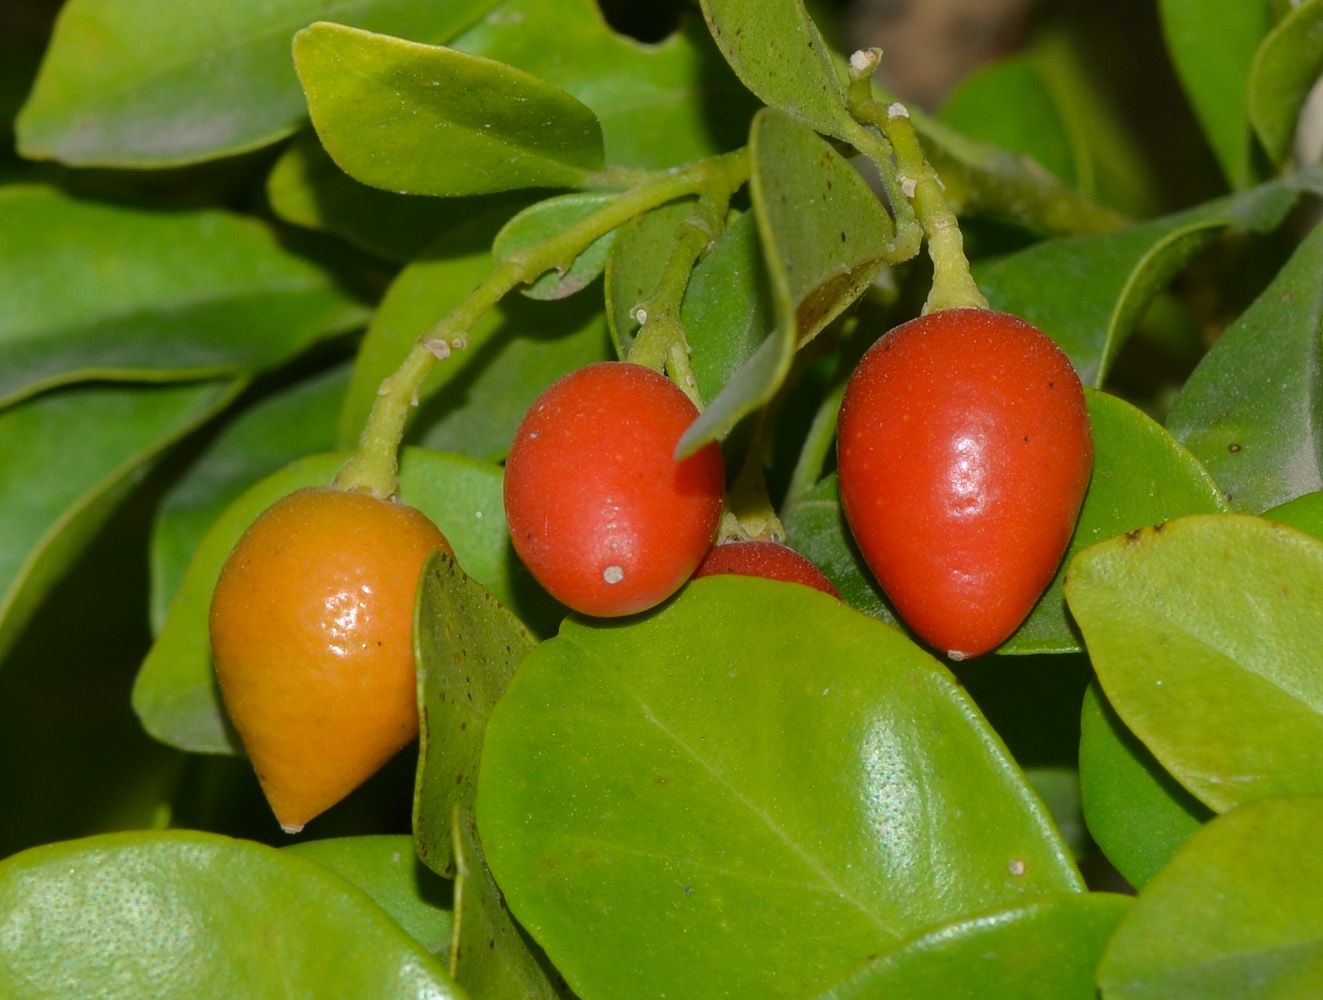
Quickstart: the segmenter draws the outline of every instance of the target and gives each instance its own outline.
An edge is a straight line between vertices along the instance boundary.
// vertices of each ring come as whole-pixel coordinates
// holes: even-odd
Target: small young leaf
[[[1264,39],[1255,56],[1249,86],[1249,115],[1258,136],[1272,161],[1280,167],[1289,159],[1301,111],[1310,91],[1323,71],[1323,0],[1307,0],[1293,4],[1289,13]]]
[[[18,185],[0,191],[0,384],[0,403],[7,403],[58,384],[97,379],[167,381],[227,375],[269,367],[294,356],[319,337],[365,318],[361,308],[341,290],[331,275],[282,247],[275,235],[257,221],[216,211],[160,213],[77,200],[53,188]]]
[[[631,220],[620,228],[607,261],[605,283],[606,313],[613,345],[619,358],[627,357],[640,324],[635,315],[636,308],[654,293],[669,261],[679,227],[694,211],[693,199],[682,199],[661,206]]]
[[[1151,300],[1218,230],[1231,226],[1242,226],[1263,233],[1279,225],[1295,200],[1295,192],[1285,184],[1275,182],[1168,216],[1102,235],[1067,237],[1044,241],[1029,248],[974,268],[974,275],[993,308],[1017,314],[1049,334],[1070,357],[1086,385],[1102,386],[1120,349]]]
[[[430,953],[443,958],[447,955],[455,921],[452,912],[452,885],[423,866],[415,855],[411,838],[407,834],[332,838],[296,843],[282,849],[317,862],[363,890]]]
[[[1221,337],[1187,381],[1169,413],[1168,425],[1174,435],[1201,459],[1235,508],[1255,513],[1323,487],[1323,363],[1320,359],[1323,321],[1323,225],[1318,225],[1264,292]]]
[[[1091,482],[1068,549],[1053,580],[1025,622],[998,651],[1004,653],[1070,652],[1080,649],[1079,637],[1069,618],[1061,584],[1074,554],[1096,543],[1130,531],[1189,514],[1218,513],[1226,509],[1217,486],[1202,465],[1163,428],[1137,408],[1116,397],[1085,388],[1095,447],[1095,460]]]
[[[435,553],[424,569],[417,599],[414,635],[419,674],[420,743],[413,825],[418,854],[425,864],[442,875],[453,876],[452,827],[456,808],[472,809],[487,718],[522,658],[537,644],[524,626],[483,587],[463,572],[451,555]]]
[[[553,981],[510,916],[500,890],[486,865],[471,810],[456,805],[453,816],[453,854],[459,869],[455,884],[455,933],[450,954],[450,970],[457,983],[478,998],[518,998],[522,1000],[553,1000],[570,995],[562,980]]]
[[[211,595],[224,562],[247,526],[271,503],[298,488],[328,483],[345,459],[345,454],[325,454],[304,458],[251,487],[219,517],[198,546],[161,631],[140,669],[132,693],[133,706],[147,731],[161,741],[198,753],[238,753],[240,744],[228,723],[221,703],[211,661],[208,618]],[[504,601],[518,607],[517,578],[504,521],[500,469],[456,456],[405,449],[401,457],[400,492],[402,501],[423,511],[440,527],[466,569]]]
[[[333,12],[359,27],[404,34],[422,41],[443,42],[496,0],[454,0],[421,6],[392,0],[358,0],[350,6],[325,0],[232,0],[220,5],[203,0],[72,0],[63,6],[38,78],[16,124],[21,150],[29,158],[52,158],[78,166],[157,167],[197,162],[262,147],[292,133],[306,117],[306,107],[289,59],[290,39],[298,29]]]
[[[750,141],[753,164],[751,194],[776,312],[776,329],[752,352],[682,438],[677,451],[687,453],[728,433],[740,418],[769,401],[784,380],[796,351],[859,298],[888,261],[895,225],[863,177],[824,140],[783,112],[763,111],[756,117]]]
[[[479,781],[477,818],[487,859],[513,911],[578,993],[603,999],[637,996],[640,981],[655,995],[797,997],[823,989],[870,955],[925,928],[1046,893],[1077,891],[1081,883],[1064,846],[1013,762],[945,669],[897,632],[808,587],[726,575],[695,581],[659,610],[626,623],[571,620],[526,658],[490,718]]]
[[[231,401],[240,386],[229,382],[159,387],[81,386],[49,393],[0,412],[0,660],[39,603],[153,461],[167,447],[211,417]]]
[[[601,126],[591,110],[565,92],[511,66],[449,48],[421,44],[328,22],[319,22],[297,33],[294,40],[295,65],[307,95],[313,123],[325,148],[344,171],[364,184],[402,193],[446,196],[487,193],[527,187],[562,187],[583,183],[604,164]]]
[[[1284,526],[1246,515],[1196,515],[1128,534],[1085,550],[1073,560],[1065,587],[1071,610],[1079,624],[1104,692],[1122,720],[1176,779],[1210,807],[1220,812],[1265,796],[1323,791],[1323,675],[1317,638],[1323,631],[1323,542]]]
[[[151,585],[150,612],[153,630],[159,631],[184,575],[203,536],[225,509],[248,487],[301,457],[334,449],[334,423],[347,383],[348,370],[342,365],[261,399],[229,421],[194,463],[171,486],[158,507],[150,544]]]
[[[609,28],[595,0],[504,0],[453,42],[456,48],[515,66],[565,91],[593,109],[601,124],[607,163],[653,170],[691,162],[741,146],[757,105],[715,49],[702,23],[683,15],[678,31],[657,44],[642,44]]]
[[[871,960],[813,1000],[923,1000],[940,997],[944,1000],[1096,1000],[1095,970],[1114,928],[1132,905],[1129,896],[1093,893],[1049,896],[1018,908],[1000,910],[928,931]]]
[[[1270,0],[1162,0],[1158,5],[1168,50],[1187,95],[1228,181],[1235,188],[1245,188],[1259,179],[1262,172],[1252,159],[1252,137],[1248,113],[1250,75],[1256,51],[1271,26]]]
[[[1323,853],[1318,850],[1318,832],[1323,822],[1323,797],[1300,796],[1257,801],[1216,818],[1196,833],[1144,890],[1120,924],[1098,970],[1098,980],[1105,1000],[1230,1000],[1252,996],[1258,1000],[1294,1000],[1323,995],[1323,891]]]
[[[1087,690],[1082,711],[1079,750],[1079,774],[1085,821],[1095,842],[1130,885],[1141,889],[1168,863],[1179,847],[1213,814],[1178,783],[1123,724],[1094,681]]]
[[[829,49],[800,0],[702,0],[702,8],[711,34],[737,76],[765,104],[797,118],[814,131],[848,140],[857,126],[847,112],[843,82]]]
[[[534,204],[513,217],[496,236],[492,251],[497,260],[502,260],[520,251],[541,243],[611,203],[615,196],[609,193],[591,192],[577,192],[556,197]],[[551,300],[567,297],[582,289],[602,272],[617,232],[612,230],[596,240],[561,271],[549,271],[520,290],[532,299]]]
[[[114,834],[33,848],[0,862],[0,994],[11,1000],[74,996],[126,1000],[155,996],[186,1000],[275,1000],[292,996],[350,996],[367,1000],[462,1000],[464,995],[434,958],[364,893],[316,862],[255,843],[191,831]]]

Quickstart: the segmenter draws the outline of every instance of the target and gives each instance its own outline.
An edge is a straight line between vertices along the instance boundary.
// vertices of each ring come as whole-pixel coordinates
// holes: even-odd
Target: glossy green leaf
[[[75,996],[110,1000],[170,997],[174,1000],[261,1000],[295,995],[432,1000],[465,996],[436,961],[365,894],[315,862],[254,843],[189,831],[108,835],[34,848],[0,862],[0,993],[10,1000],[42,1000]]]
[[[511,219],[497,235],[491,251],[499,261],[544,242],[611,203],[615,196],[606,192],[577,192],[556,197],[534,204]],[[528,297],[543,300],[564,298],[579,291],[596,278],[604,269],[616,232],[612,230],[593,242],[564,269],[546,272],[520,290]]]
[[[610,30],[594,0],[504,0],[453,42],[455,47],[517,67],[569,93],[592,109],[601,123],[606,159],[609,164],[653,169],[691,162],[741,146],[757,105],[727,67],[700,21],[683,15],[677,32],[655,44],[643,44]]]
[[[1086,857],[1095,850],[1083,817],[1078,771],[1071,767],[1025,767],[1025,776],[1047,808],[1055,825],[1076,861]]]
[[[1299,497],[1286,503],[1265,511],[1262,516],[1298,529],[1323,540],[1323,491],[1317,491]]]
[[[1161,0],[1158,5],[1167,48],[1191,105],[1229,183],[1242,189],[1255,181],[1260,173],[1252,158],[1252,137],[1249,120],[1250,75],[1257,48],[1272,25],[1270,0]]]
[[[1131,906],[1131,898],[1109,894],[1074,894],[1050,896],[1026,905],[956,922],[920,935],[880,955],[825,992],[816,995],[815,1000],[1015,1000],[1096,1000],[1095,970],[1115,926]]]
[[[326,0],[238,0],[220,5],[203,0],[72,0],[63,6],[35,87],[17,122],[22,155],[84,166],[155,167],[196,162],[258,148],[293,132],[306,117],[306,107],[289,59],[290,40],[296,31],[323,16],[337,16],[366,29],[402,33],[423,41],[444,41],[494,0],[452,0],[423,7],[400,0],[361,0],[349,7]]]
[[[466,334],[466,345],[435,366],[419,392],[420,404],[406,438],[412,443],[489,460],[503,459],[519,421],[538,394],[560,376],[590,362],[607,358],[610,352],[601,306],[584,296],[557,302],[533,302],[509,295],[500,305],[486,313]],[[360,348],[340,424],[340,442],[347,447],[357,442],[383,379],[392,374],[420,336],[448,313],[494,268],[490,252],[485,246],[459,256],[422,259],[403,270],[389,288]],[[453,237],[466,247],[503,221],[500,212],[479,219]]]
[[[1323,679],[1317,635],[1323,633],[1323,542],[1281,525],[1246,515],[1197,515],[1129,534],[1086,550],[1074,559],[1065,587],[1070,608],[1080,626],[1102,688],[1121,719],[1180,783],[1217,812],[1265,796],[1314,792],[1323,789]]]
[[[993,307],[1019,315],[1042,329],[1067,352],[1086,385],[1102,386],[1120,349],[1153,298],[1217,232],[1229,226],[1242,226],[1262,233],[1278,226],[1294,201],[1294,193],[1283,184],[1273,183],[1171,215],[1101,235],[1066,237],[1044,241],[1029,248],[974,268],[975,279]]]
[[[1158,873],[1120,924],[1097,973],[1104,1000],[1225,1000],[1247,997],[1263,1000],[1301,1000],[1323,994],[1323,854],[1318,849],[1318,833],[1323,821],[1323,798],[1300,796],[1253,802],[1215,819],[1193,836],[1164,870]]]
[[[606,265],[605,282],[606,315],[613,345],[619,358],[627,357],[640,324],[634,315],[636,308],[654,293],[667,265],[677,238],[677,228],[693,213],[693,199],[682,199],[661,206],[631,220],[620,227]]]
[[[1300,114],[1310,91],[1323,71],[1323,0],[1305,0],[1293,4],[1289,13],[1265,38],[1255,54],[1249,84],[1248,105],[1250,118],[1259,139],[1275,164],[1280,166],[1289,160]]]
[[[1067,551],[1051,584],[1021,627],[998,651],[1005,653],[1069,652],[1080,649],[1078,633],[1070,622],[1061,584],[1073,555],[1094,544],[1130,531],[1189,514],[1218,513],[1226,509],[1216,484],[1199,462],[1162,427],[1135,407],[1114,396],[1086,388],[1086,396],[1095,448],[1095,463],[1090,485]]]
[[[1079,772],[1084,814],[1090,834],[1111,863],[1132,886],[1142,889],[1168,862],[1177,850],[1213,813],[1179,784],[1121,721],[1095,682],[1087,690],[1081,717]]]
[[[784,380],[796,351],[861,296],[887,262],[895,229],[892,220],[863,177],[824,140],[783,112],[759,112],[750,139],[752,160],[751,197],[775,306],[776,328],[744,362],[681,439],[677,449],[684,454],[727,434],[740,418],[768,402]]]
[[[591,110],[565,92],[515,67],[446,47],[428,45],[320,21],[294,35],[294,58],[315,127],[326,150],[346,173],[365,184],[400,193],[447,196],[488,193],[527,187],[559,187],[583,183],[604,164],[601,126]]]
[[[237,385],[204,383],[163,387],[79,386],[47,394],[0,412],[0,660],[38,604],[164,449],[217,413],[234,395]]]
[[[860,611],[893,625],[898,625],[898,619],[858,550],[841,509],[837,476],[834,470],[779,513],[787,533],[787,543],[813,561],[828,577],[846,602]]]
[[[209,527],[246,488],[303,456],[333,449],[336,417],[347,385],[347,369],[343,364],[259,400],[227,422],[205,450],[171,486],[159,504],[150,545],[151,579],[150,611],[153,630],[159,632],[193,555]]]
[[[240,746],[226,719],[214,678],[207,623],[211,594],[223,563],[248,525],[271,503],[297,488],[328,483],[346,458],[345,454],[324,454],[300,460],[251,487],[218,518],[202,540],[190,564],[161,631],[141,667],[133,688],[133,706],[147,731],[162,741],[194,752],[237,753]],[[500,469],[457,456],[406,449],[401,456],[400,493],[402,501],[423,511],[440,527],[466,570],[513,607],[520,607],[516,591],[517,579],[504,520]]]
[[[430,559],[422,576],[417,600],[414,639],[419,676],[420,749],[414,801],[413,829],[419,857],[434,871],[451,877],[455,872],[452,831],[456,807],[472,810],[487,718],[521,660],[537,643],[520,621],[479,584],[461,570],[452,556],[437,552]]]
[[[702,0],[702,9],[710,31],[728,63],[748,89],[770,107],[794,116],[813,130],[848,140],[856,126],[846,110],[844,83],[827,46],[801,0]]]
[[[511,918],[500,890],[487,867],[471,811],[456,806],[453,825],[453,852],[460,870],[455,884],[456,910],[456,933],[451,952],[451,972],[457,982],[474,996],[496,1000],[549,1000],[570,995],[559,977],[554,981],[535,955],[533,948]]]
[[[524,207],[529,197],[522,192],[442,199],[391,193],[359,183],[335,165],[310,128],[295,137],[276,163],[267,179],[267,195],[275,213],[289,223],[338,235],[355,246],[393,262],[406,263],[418,257],[444,234],[451,239],[459,233],[468,232],[474,220],[496,211],[506,217]],[[482,247],[447,244],[451,253],[484,249],[490,239]]]
[[[377,835],[311,840],[291,845],[283,849],[319,863],[361,889],[432,955],[447,958],[455,920],[452,911],[452,885],[423,866],[415,854],[409,835]]]
[[[1318,225],[1268,287],[1217,342],[1185,384],[1168,417],[1168,427],[1205,465],[1236,508],[1255,513],[1323,487],[1323,361],[1319,360],[1323,341],[1323,225]]]
[[[0,404],[55,386],[93,379],[157,381],[197,379],[268,367],[292,357],[322,335],[364,318],[362,311],[328,273],[282,247],[272,232],[256,221],[216,211],[150,212],[77,200],[53,188],[18,185],[0,191],[0,355]]]
[[[621,623],[571,620],[525,659],[488,722],[476,813],[488,861],[513,911],[578,994],[603,998],[636,996],[641,981],[657,996],[811,996],[872,954],[925,928],[1045,893],[1078,890],[1079,878],[1040,805],[999,742],[945,669],[897,632],[810,588],[754,578],[725,576],[695,581],[659,611]]]
[[[735,218],[705,258],[693,269],[680,314],[691,353],[691,365],[703,399],[715,398],[739,370],[776,329],[776,313],[753,212]]]

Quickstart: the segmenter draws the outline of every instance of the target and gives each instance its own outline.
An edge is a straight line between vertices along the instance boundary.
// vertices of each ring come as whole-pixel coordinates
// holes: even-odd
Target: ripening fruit
[[[547,591],[570,608],[593,616],[620,616],[651,608],[676,591],[690,576],[715,537],[724,497],[724,466],[719,448],[711,443],[678,463],[673,456],[678,440],[699,413],[684,393],[664,376],[642,365],[603,361],[580,369],[555,382],[534,402],[518,428],[507,459],[504,488],[505,508],[514,547],[528,569]]]
[[[814,588],[839,599],[840,595],[831,582],[811,560],[786,545],[764,540],[744,540],[723,543],[712,547],[693,574],[693,579],[720,574],[732,574],[758,577],[796,583]]]
[[[957,660],[989,651],[1011,635],[1050,582],[1069,542],[1091,474],[1093,446],[1082,386],[1068,358],[1050,339],[1022,319],[989,310],[953,309],[935,312],[896,327],[868,350],[850,379],[841,408],[838,436],[839,485],[843,509],[865,560],[902,617],[922,639]]]
[[[278,821],[291,833],[350,793],[416,735],[418,727],[412,629],[415,592],[424,561],[433,550],[451,550],[440,530],[417,509],[364,494],[320,487],[299,490],[274,503],[251,524],[222,569],[210,607],[211,646],[223,699]]]

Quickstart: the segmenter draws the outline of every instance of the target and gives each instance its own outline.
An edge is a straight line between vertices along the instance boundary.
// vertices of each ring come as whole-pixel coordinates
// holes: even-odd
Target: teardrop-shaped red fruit
[[[1051,339],[1018,317],[988,310],[952,309],[932,313],[894,328],[869,349],[851,377],[841,407],[838,436],[839,485],[843,510],[863,556],[903,620],[925,641],[957,660],[996,648],[1016,630],[1052,579],[1068,545],[1092,471],[1093,445],[1081,383],[1069,359]]]

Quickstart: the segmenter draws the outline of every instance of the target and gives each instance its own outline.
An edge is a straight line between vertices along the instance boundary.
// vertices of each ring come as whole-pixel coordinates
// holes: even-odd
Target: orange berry
[[[359,493],[321,487],[298,490],[264,510],[241,538],[222,570],[209,609],[212,650],[223,699],[278,821],[290,833],[346,796],[417,735],[418,726],[412,630],[415,592],[424,561],[433,550],[451,551],[441,531],[417,509]]]

